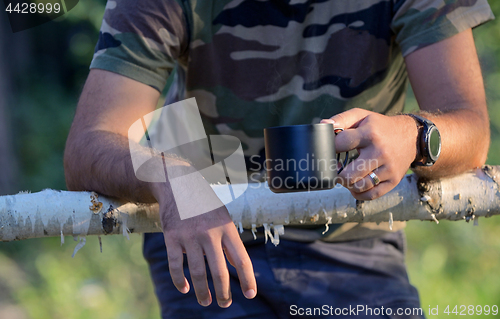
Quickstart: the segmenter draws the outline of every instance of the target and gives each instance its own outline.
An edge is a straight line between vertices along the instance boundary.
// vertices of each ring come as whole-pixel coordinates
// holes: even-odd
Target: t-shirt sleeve
[[[495,18],[487,1],[486,0],[395,0],[394,14],[391,26],[396,35],[396,41],[399,45],[404,56],[424,47],[443,40],[468,29],[470,29]]]
[[[182,7],[176,0],[113,0],[108,0],[105,11],[99,36],[94,55],[90,68],[102,69],[120,74],[153,87],[159,91],[163,89],[166,83],[168,76],[174,67],[177,60],[186,54],[188,39],[187,26]]]

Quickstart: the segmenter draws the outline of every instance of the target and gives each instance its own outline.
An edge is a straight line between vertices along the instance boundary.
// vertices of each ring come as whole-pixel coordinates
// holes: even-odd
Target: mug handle
[[[344,161],[341,165],[341,167],[337,172],[337,174],[340,174],[346,166],[348,162],[349,158],[349,151],[348,151],[346,152],[345,153],[345,157]],[[342,128],[337,128],[333,130],[336,136],[339,132],[341,132],[345,130]],[[338,153],[337,156],[337,162],[340,162],[340,157],[341,153]]]

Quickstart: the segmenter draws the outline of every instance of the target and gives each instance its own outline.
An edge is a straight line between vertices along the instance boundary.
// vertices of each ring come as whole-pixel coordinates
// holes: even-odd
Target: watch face
[[[428,148],[429,152],[430,159],[434,160],[435,162],[438,158],[440,154],[441,148],[441,141],[440,134],[436,127],[432,127],[429,132]]]

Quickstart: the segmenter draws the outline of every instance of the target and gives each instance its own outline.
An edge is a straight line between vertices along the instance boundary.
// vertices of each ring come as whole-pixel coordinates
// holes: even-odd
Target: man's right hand
[[[147,203],[158,201],[168,254],[170,271],[175,285],[179,291],[185,293],[189,292],[189,285],[183,273],[183,253],[187,254],[189,267],[194,288],[200,304],[207,306],[211,303],[211,296],[207,286],[204,255],[205,255],[212,275],[218,302],[221,307],[228,307],[231,303],[231,296],[228,271],[225,260],[224,253],[232,265],[236,267],[243,292],[247,298],[253,298],[256,294],[256,283],[251,262],[237,231],[224,205],[212,207],[221,207],[204,214],[182,220],[176,207],[176,200],[182,200],[185,208],[195,211],[207,206],[206,198],[213,198],[210,188],[207,183],[195,183],[182,189],[176,188],[183,195],[174,197],[169,183],[148,183],[137,179],[134,173],[129,146],[128,130],[135,121],[154,110],[159,98],[159,92],[149,86],[117,74],[97,69],[92,69],[83,90],[75,117],[66,146],[65,157],[65,171],[68,189],[76,191],[83,190],[92,190],[104,195],[115,197],[130,201]],[[186,166],[177,161],[170,162],[166,160],[168,174],[172,173],[169,167],[180,167],[182,171]]]
[[[256,296],[256,282],[251,261],[235,227],[230,218],[226,208],[222,207],[211,212],[184,220],[180,220],[166,211],[166,207],[162,204],[161,209],[162,222],[168,256],[169,270],[174,284],[180,292],[185,293],[189,292],[189,285],[184,275],[183,268],[183,252],[187,255],[189,270],[199,304],[203,306],[211,305],[212,299],[211,294],[208,288],[205,261],[203,255],[205,255],[209,266],[215,289],[218,305],[223,308],[230,307],[232,300],[229,275],[224,256],[224,252],[231,264],[236,268],[240,282],[241,288],[246,298],[251,299]]]
[[[199,304],[203,306],[211,305],[212,299],[208,286],[204,254],[208,263],[214,284],[218,305],[224,308],[229,307],[232,301],[230,286],[230,280],[224,253],[232,265],[236,268],[240,282],[241,288],[246,298],[251,299],[256,295],[256,282],[251,261],[225,206],[216,209],[204,214],[181,220],[176,204],[172,202],[168,184],[156,184],[153,192],[160,205],[160,215],[168,254],[169,270],[174,284],[181,293],[187,293],[190,287],[183,270],[183,253],[187,255],[189,270]],[[196,201],[206,196],[199,196],[201,191],[206,192],[203,186],[198,185],[190,185],[190,190],[183,199],[176,195],[176,202],[185,200],[196,203],[195,207],[201,204]]]

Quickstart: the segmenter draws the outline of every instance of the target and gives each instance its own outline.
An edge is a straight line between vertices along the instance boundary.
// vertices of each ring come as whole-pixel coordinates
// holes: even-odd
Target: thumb
[[[320,122],[323,123],[333,124],[334,128],[338,128],[347,129],[356,128],[363,119],[371,113],[370,111],[358,108],[354,108],[338,114],[328,119],[324,119]]]

